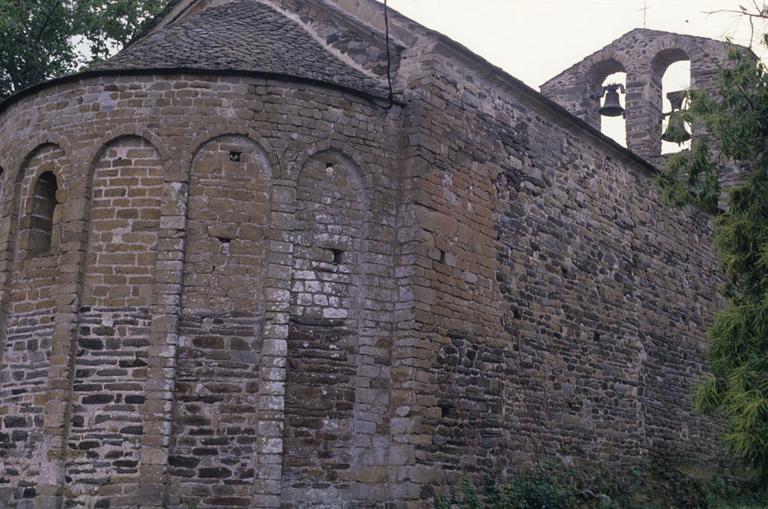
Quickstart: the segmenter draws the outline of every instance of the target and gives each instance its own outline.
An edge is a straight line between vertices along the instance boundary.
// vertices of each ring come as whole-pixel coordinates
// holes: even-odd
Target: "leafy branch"
[[[700,92],[689,92],[690,106],[684,119],[704,126],[709,134],[694,144],[691,151],[678,154],[670,160],[658,181],[667,200],[677,206],[696,204],[714,213],[715,239],[719,262],[725,279],[724,294],[727,300],[727,307],[716,316],[709,334],[710,341],[708,355],[711,373],[703,378],[693,401],[700,411],[721,415],[727,427],[723,440],[731,453],[755,469],[764,483],[768,485],[768,76],[764,65],[744,52],[735,49],[729,53],[729,65],[720,70],[719,97],[711,98]],[[738,181],[728,190],[721,189],[721,180],[728,173]]]
[[[0,0],[0,99],[47,79],[76,71],[84,65],[107,58],[126,44],[167,4],[168,0],[34,0]]]

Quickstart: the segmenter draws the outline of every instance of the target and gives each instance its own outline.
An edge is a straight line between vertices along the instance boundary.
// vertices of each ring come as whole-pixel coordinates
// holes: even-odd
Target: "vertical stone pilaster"
[[[424,231],[417,217],[417,203],[424,198],[420,191],[429,168],[428,155],[423,145],[408,143],[410,133],[430,125],[424,110],[405,112],[403,133],[401,137],[400,185],[398,212],[398,231],[395,275],[397,294],[394,304],[394,325],[391,352],[391,393],[389,405],[390,421],[389,474],[389,494],[392,500],[407,501],[414,505],[421,495],[421,486],[419,482],[418,447],[432,439],[423,428],[423,422],[429,410],[429,403],[424,396],[427,392],[425,372],[426,364],[425,360],[430,355],[429,345],[424,336],[423,322],[431,319],[429,305],[418,301],[419,281],[424,275],[420,249],[424,242]]]
[[[7,371],[6,366],[7,330],[12,298],[12,282],[18,263],[16,250],[18,230],[18,212],[22,199],[21,195],[23,175],[22,173],[7,175],[2,176],[7,180],[3,188],[2,221],[0,236],[0,388],[10,380],[10,375]],[[0,489],[0,504],[4,503],[9,505],[13,502],[15,487],[10,487],[5,489]],[[6,415],[8,411],[3,409],[2,413]]]
[[[627,148],[644,158],[650,161],[659,156],[661,152],[662,91],[661,77],[654,74],[650,61],[635,63],[627,69],[626,102],[626,124]]]
[[[36,395],[36,403],[43,407],[43,441],[40,454],[40,474],[34,506],[43,509],[59,507],[62,501],[68,421],[71,411],[70,395],[71,391],[79,303],[81,295],[81,281],[87,238],[85,225],[87,200],[83,198],[87,186],[85,180],[74,178],[66,182],[63,177],[72,167],[61,168],[57,175],[58,185],[57,199],[63,210],[59,232],[61,240],[56,265],[57,274],[54,289],[54,317],[52,339],[49,361],[46,392]],[[22,235],[24,231],[18,231],[17,236]]]
[[[9,288],[15,264],[15,238],[17,223],[17,211],[20,201],[20,186],[7,172],[2,174],[3,183],[1,191],[2,201],[0,228],[0,293],[0,340],[0,369],[4,361],[4,354],[6,319],[10,302]]]
[[[71,396],[74,356],[76,347],[78,314],[81,291],[82,273],[87,240],[84,225],[86,214],[86,200],[79,198],[67,202],[62,234],[62,239],[72,239],[62,242],[58,278],[52,349],[50,359],[47,394],[39,396],[45,400],[44,415],[44,451],[41,460],[39,495],[35,500],[35,506],[44,509],[59,507],[63,493],[64,462],[66,457],[68,419],[71,414]],[[78,196],[83,186],[70,190],[69,196]]]
[[[184,256],[188,183],[176,180],[165,180],[162,206],[155,273],[152,319],[148,360],[148,377],[146,385],[146,400],[143,408],[144,430],[141,447],[137,501],[139,507],[165,507],[168,458],[172,427],[172,417],[176,363],[176,352],[178,345],[178,328]]]
[[[267,277],[264,289],[265,300],[264,325],[260,372],[258,436],[252,502],[252,508],[275,508],[280,506],[283,453],[283,438],[285,422],[285,381],[287,364],[291,270],[293,257],[293,232],[296,192],[295,181],[273,179],[272,184],[269,242],[267,249]]]

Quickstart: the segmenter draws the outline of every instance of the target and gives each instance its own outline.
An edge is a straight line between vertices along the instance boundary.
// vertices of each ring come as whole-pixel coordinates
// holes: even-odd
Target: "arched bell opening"
[[[655,100],[659,108],[660,124],[659,136],[661,143],[661,155],[676,153],[690,148],[691,142],[691,126],[682,120],[680,112],[687,108],[686,92],[691,88],[691,63],[686,51],[675,48],[662,51],[655,56],[653,62],[653,79],[659,92]]]
[[[676,62],[669,66],[662,79],[663,118],[662,123],[662,154],[668,154],[690,149],[691,143],[691,126],[680,118],[678,112],[687,109],[687,100],[685,95],[690,87],[690,60]]]
[[[626,120],[626,104],[625,100],[626,72],[617,72],[606,77],[603,81],[601,89],[603,93],[601,100],[601,106],[599,110],[600,116],[600,128],[601,132],[623,146],[627,147]]]
[[[626,73],[624,66],[619,62],[613,59],[607,59],[594,65],[587,74],[587,83],[589,91],[590,107],[588,113],[588,121],[599,129],[604,134],[623,146],[627,147],[626,136],[625,109],[626,105],[625,101]]]

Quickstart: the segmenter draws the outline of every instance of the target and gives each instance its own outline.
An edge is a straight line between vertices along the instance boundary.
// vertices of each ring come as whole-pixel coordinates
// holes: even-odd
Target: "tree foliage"
[[[126,44],[143,28],[144,24],[163,8],[168,0],[0,0],[0,99],[47,79],[78,70],[82,66],[107,57]]]
[[[690,107],[685,114],[686,120],[706,126],[710,139],[695,142],[690,152],[681,153],[672,159],[659,181],[667,198],[676,205],[695,204],[715,213],[715,241],[725,283],[726,308],[716,316],[713,327],[709,330],[710,342],[708,356],[711,372],[696,392],[695,403],[700,410],[723,415],[727,426],[724,441],[729,451],[757,470],[764,480],[768,482],[768,76],[764,65],[745,52],[733,49],[728,66],[721,70],[719,98],[711,98],[702,93],[690,92]],[[723,202],[717,173],[727,167],[740,169],[744,178],[728,191],[722,209],[717,205]]]

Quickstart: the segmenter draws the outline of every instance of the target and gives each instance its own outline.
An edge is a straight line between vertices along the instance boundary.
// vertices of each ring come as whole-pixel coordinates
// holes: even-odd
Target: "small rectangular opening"
[[[229,157],[230,161],[236,162],[240,162],[242,153],[240,152],[234,151],[230,151],[229,153]]]
[[[336,265],[343,263],[344,255],[344,250],[338,249],[331,249],[331,250],[333,257],[333,263]]]
[[[438,401],[438,407],[440,408],[441,418],[451,418],[455,417],[455,408],[453,404],[449,402],[443,401]]]
[[[230,247],[231,239],[222,237],[217,237],[218,240],[220,244],[220,254],[224,255],[228,255],[230,252]]]

